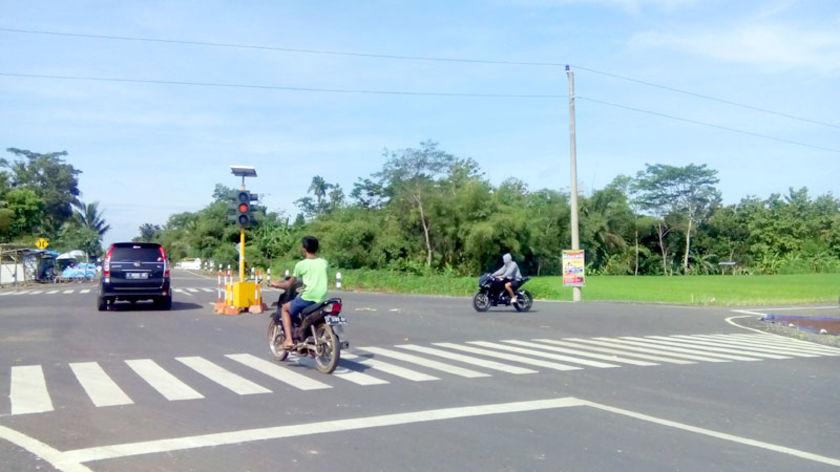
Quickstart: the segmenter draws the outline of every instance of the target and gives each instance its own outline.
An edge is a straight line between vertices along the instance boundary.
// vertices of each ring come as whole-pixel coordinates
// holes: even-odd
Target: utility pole
[[[569,98],[570,120],[570,154],[571,176],[570,204],[571,208],[571,238],[572,250],[580,250],[579,231],[578,200],[576,169],[576,145],[575,122],[574,79],[574,73],[570,69],[569,65],[565,66],[569,82]],[[582,300],[582,288],[576,285],[573,289],[573,301],[578,302]]]

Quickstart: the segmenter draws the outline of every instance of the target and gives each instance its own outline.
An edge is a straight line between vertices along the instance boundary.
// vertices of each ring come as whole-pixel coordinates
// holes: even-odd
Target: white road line
[[[198,356],[192,356],[188,357],[176,357],[177,360],[211,380],[240,395],[271,393],[271,390],[263,387],[251,381],[229,371],[218,365]]]
[[[333,373],[335,377],[343,379],[359,385],[365,386],[386,384],[391,383],[386,380],[382,379],[360,372],[349,369],[347,367],[339,365]]]
[[[132,404],[133,402],[125,393],[104,371],[97,362],[85,362],[83,363],[70,363],[69,366],[80,383],[95,406],[99,407]]]
[[[210,293],[218,291],[216,290],[204,287],[200,289],[204,292]]]
[[[513,374],[527,374],[538,373],[538,371],[534,370],[505,364],[456,353],[450,352],[428,347],[410,344],[398,345],[396,347],[445,358],[469,364],[501,371]]]
[[[358,356],[347,353],[341,353],[341,362],[346,361],[368,366],[383,372],[412,381],[430,381],[439,380],[439,378],[426,374],[392,364],[365,356]]]
[[[663,346],[665,348],[679,352],[685,352],[693,355],[696,354],[729,360],[746,361],[760,361],[761,359],[754,357],[743,356],[713,352],[708,348],[691,345],[687,346],[683,343],[674,340],[664,341],[649,338],[629,337],[621,337],[620,340],[632,341],[637,345],[642,345],[646,346],[651,345],[655,347]]]
[[[770,343],[763,343],[723,337],[727,335],[694,335],[690,337],[702,340],[706,340],[725,346],[729,346],[737,348],[744,348],[752,351],[769,352],[783,355],[799,357],[821,357],[821,353],[807,351],[792,347],[783,347]]]
[[[36,295],[44,293],[44,291],[42,290],[36,290],[29,293],[31,295]]]
[[[315,380],[298,373],[294,372],[287,368],[272,362],[264,360],[250,354],[230,354],[225,356],[249,367],[298,389],[303,390],[311,390],[333,388],[329,385]]]
[[[0,438],[9,442],[15,445],[48,463],[54,468],[62,472],[93,472],[89,468],[79,463],[60,463],[63,453],[52,447],[36,439],[7,427],[0,425]]]
[[[503,344],[480,341],[468,342],[471,344],[489,348],[512,352],[556,360],[598,368],[615,368],[619,365],[584,359],[583,359],[531,349],[527,349],[520,347],[510,346]]]
[[[179,288],[176,288],[172,291],[179,293],[189,296],[193,296],[192,294],[183,289]]]
[[[470,378],[489,377],[489,374],[484,373],[439,362],[405,353],[382,348],[369,346],[371,347],[361,347],[358,349],[378,355],[388,357],[434,369],[463,377]]]
[[[33,365],[29,366],[12,366],[11,371],[10,401],[12,415],[44,412],[53,411],[54,409],[52,402],[47,389],[43,371],[41,365]]]
[[[0,292],[0,296],[5,296],[12,295],[15,293],[13,292]]]
[[[61,293],[66,294],[71,294],[75,291],[72,289],[67,289],[69,290],[65,290]]]
[[[503,342],[517,345],[570,354],[609,361],[641,366],[647,366],[660,365],[657,363],[637,360],[614,355],[599,354],[576,349],[572,349],[555,346],[550,346],[538,343],[548,341],[541,339],[535,339],[536,342],[529,342],[514,340],[504,340]]]
[[[697,362],[671,357],[665,357],[665,353],[658,351],[649,349],[637,348],[610,343],[602,342],[589,339],[577,338],[565,338],[561,341],[549,340],[542,340],[554,344],[593,350],[600,352],[615,353],[623,356],[634,357],[668,363],[679,364],[692,364]],[[645,354],[637,354],[641,352]]]
[[[781,353],[772,353],[767,349],[753,347],[742,344],[737,346],[720,342],[703,339],[696,336],[687,336],[675,335],[670,337],[658,336],[648,336],[647,338],[672,341],[676,339],[685,344],[682,345],[704,346],[704,349],[708,349],[719,352],[734,353],[741,353],[749,356],[773,359],[790,359],[790,355],[781,355]]]
[[[181,381],[150,359],[140,359],[138,360],[125,360],[126,364],[163,396],[170,401],[198,399],[205,397]]]
[[[187,290],[194,293],[198,293],[199,291],[198,289],[194,288],[188,288],[185,290]]]
[[[667,348],[663,346],[653,346],[649,344],[644,344],[640,345],[631,341],[614,338],[599,337],[590,340],[580,339],[573,339],[576,341],[616,347],[635,351],[658,354],[698,361],[713,362],[730,362],[729,360],[721,359],[716,357],[702,356],[683,353],[678,352],[677,348]]]
[[[785,454],[808,460],[835,466],[840,466],[840,459],[823,456],[787,447],[730,434],[707,429],[656,417],[632,411],[593,402],[584,401],[584,405],[605,411],[677,429],[707,436],[721,440],[733,442],[772,451],[778,453]]]
[[[760,337],[756,336],[751,339],[762,339],[766,342],[770,342],[774,345],[778,346],[793,347],[797,349],[803,349],[811,351],[830,353],[834,355],[840,355],[840,348],[833,347],[803,340],[796,339],[775,335],[768,337]],[[741,339],[749,339],[751,338],[740,338],[744,335],[732,335],[738,337]]]
[[[257,441],[351,431],[374,428],[493,415],[556,409],[583,405],[584,401],[571,397],[542,400],[480,405],[390,414],[377,416],[330,420],[305,424],[260,428],[142,442],[119,444],[66,451],[61,455],[60,464],[75,464],[147,454],[168,452]]]
[[[59,292],[59,290],[55,289],[57,290],[51,290],[45,293],[50,294],[55,294]]]
[[[562,371],[579,370],[579,367],[539,360],[513,354],[508,354],[490,350],[450,343],[433,343],[438,346],[486,356],[500,358],[525,364],[535,366]]]
[[[90,293],[91,289],[83,289],[79,292],[82,294],[85,294]]]

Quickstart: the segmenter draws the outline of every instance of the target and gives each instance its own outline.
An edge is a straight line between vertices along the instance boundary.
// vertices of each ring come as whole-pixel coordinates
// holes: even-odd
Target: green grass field
[[[804,275],[742,276],[721,275],[709,276],[638,277],[626,276],[588,276],[583,292],[583,301],[627,301],[661,303],[733,306],[811,303],[837,303],[840,296],[840,274],[802,274]],[[395,293],[433,294],[471,296],[477,288],[477,277],[459,277],[442,275],[422,276],[384,271],[362,270],[343,270],[342,281],[345,290],[372,291]],[[572,300],[572,289],[563,287],[561,277],[533,277],[525,286],[537,299]]]

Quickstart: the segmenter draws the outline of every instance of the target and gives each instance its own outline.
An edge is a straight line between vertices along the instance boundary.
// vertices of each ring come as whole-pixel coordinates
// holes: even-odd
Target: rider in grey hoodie
[[[502,256],[504,264],[501,268],[494,272],[492,276],[505,281],[505,288],[511,297],[511,303],[516,303],[517,299],[512,287],[512,282],[521,279],[522,276],[517,263],[513,261],[512,257],[508,252]]]

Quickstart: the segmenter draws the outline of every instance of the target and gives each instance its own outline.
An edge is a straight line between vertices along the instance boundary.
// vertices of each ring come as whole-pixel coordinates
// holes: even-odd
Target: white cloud
[[[840,29],[819,29],[798,25],[774,22],[756,23],[746,22],[732,27],[713,30],[670,32],[654,31],[642,33],[633,37],[631,42],[634,46],[653,47],[665,47],[683,52],[726,62],[754,65],[773,71],[786,70],[796,68],[806,68],[816,73],[831,74],[840,72]]]

